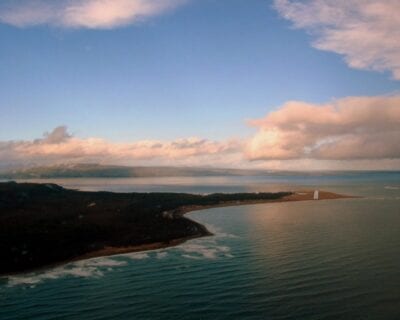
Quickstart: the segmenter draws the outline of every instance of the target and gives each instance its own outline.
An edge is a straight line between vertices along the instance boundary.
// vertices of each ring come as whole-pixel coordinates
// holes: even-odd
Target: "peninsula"
[[[206,236],[212,234],[202,225],[183,216],[190,211],[222,206],[230,206],[269,202],[312,200],[312,191],[297,193],[289,192],[267,193],[245,193],[225,194],[221,193],[205,195],[178,193],[133,193],[87,192],[66,189],[56,184],[44,184],[5,182],[0,184],[0,275],[26,271],[74,260],[120,253],[147,250],[176,245],[192,238]],[[327,192],[320,192],[320,199],[341,198],[345,196]]]

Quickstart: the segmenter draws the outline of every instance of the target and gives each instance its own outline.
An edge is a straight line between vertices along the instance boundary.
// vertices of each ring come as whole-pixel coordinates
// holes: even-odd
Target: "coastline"
[[[208,196],[201,196],[186,194],[161,194],[165,205],[166,201],[176,201],[177,197],[187,197],[182,203],[187,203],[176,207],[169,205],[170,209],[157,211],[161,206],[152,202],[154,197],[159,197],[159,194],[133,194],[136,198],[145,197],[145,203],[151,204],[150,208],[155,208],[155,212],[151,211],[148,216],[151,220],[145,221],[139,216],[139,221],[144,222],[145,227],[149,226],[149,234],[172,227],[176,236],[153,237],[154,241],[141,235],[143,241],[137,241],[138,244],[124,245],[123,243],[116,245],[93,242],[93,249],[80,254],[55,261],[42,256],[41,261],[47,261],[38,266],[28,266],[15,270],[10,270],[1,273],[0,277],[33,272],[53,268],[73,262],[94,258],[163,249],[180,245],[190,240],[213,235],[205,226],[189,218],[185,215],[191,212],[215,208],[274,203],[298,201],[314,201],[340,199],[355,198],[359,197],[345,195],[324,191],[319,191],[319,200],[313,200],[314,190],[304,190],[300,191],[275,193],[233,194],[233,197],[228,194],[212,194]],[[9,192],[13,192],[14,196],[20,194],[26,198],[30,191],[39,193],[39,203],[47,203],[52,200],[44,212],[49,212],[46,216],[50,215],[55,205],[63,207],[63,212],[68,215],[63,218],[71,216],[79,221],[83,216],[84,212],[88,217],[92,216],[92,223],[98,222],[101,217],[111,217],[110,213],[121,212],[122,208],[131,213],[132,195],[119,193],[84,192],[64,189],[56,185],[42,184],[30,184],[20,185],[11,183],[3,185]],[[78,218],[74,215],[76,204],[81,205],[82,210]],[[201,203],[205,197],[211,197],[205,205]],[[130,234],[129,225],[125,231],[125,236]],[[72,249],[79,248],[80,242],[72,246]],[[100,201],[104,202],[99,206],[95,205]],[[35,220],[31,226],[36,227]],[[198,199],[193,200],[193,197],[201,197]],[[35,213],[36,208],[30,209]],[[65,203],[65,199],[72,199]],[[22,255],[28,253],[27,249]],[[162,224],[164,229],[159,229]],[[189,204],[197,202],[201,204]],[[31,197],[37,197],[32,194]]]
[[[294,192],[291,195],[285,196],[279,199],[267,200],[229,201],[221,204],[205,206],[183,206],[168,213],[176,217],[181,217],[191,212],[211,209],[216,208],[240,206],[260,204],[275,203],[301,201],[317,201],[326,200],[345,199],[358,198],[360,197],[339,194],[325,191],[319,191],[319,200],[314,200],[313,197],[314,190],[306,190],[302,191]],[[130,253],[143,252],[168,248],[180,245],[190,240],[214,235],[206,229],[206,227],[193,220],[186,217],[188,219],[202,226],[206,232],[190,236],[171,240],[167,242],[157,242],[133,246],[119,247],[106,247],[102,249],[90,252],[59,264],[59,265],[82,260]]]

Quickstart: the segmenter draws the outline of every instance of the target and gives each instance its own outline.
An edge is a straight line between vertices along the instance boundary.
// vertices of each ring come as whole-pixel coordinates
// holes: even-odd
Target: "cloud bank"
[[[302,170],[345,169],[400,169],[400,96],[352,97],[340,99],[324,104],[315,104],[298,101],[290,101],[262,118],[250,121],[250,125],[256,129],[255,133],[249,138],[234,138],[221,141],[192,137],[168,141],[154,140],[144,140],[128,142],[112,142],[98,137],[80,138],[70,134],[64,125],[44,134],[40,139],[20,141],[0,141],[0,167],[47,165],[66,163],[89,163],[135,165],[205,166]]]
[[[400,96],[381,97],[351,97],[337,100],[327,104],[319,105],[296,101],[288,102],[274,112],[261,119],[251,121],[250,124],[256,127],[258,131],[250,141],[247,147],[247,155],[250,160],[278,160],[301,159],[307,158],[321,160],[390,159],[400,159]]]
[[[305,1],[291,0],[274,0],[275,7],[282,16],[292,22],[296,28],[302,28],[308,30],[315,38],[313,46],[319,49],[333,52],[343,55],[347,64],[352,68],[379,71],[390,71],[395,79],[400,80],[400,14],[400,1],[396,0],[309,0]]]
[[[186,2],[186,0],[59,0],[55,1],[51,0],[28,0],[14,1],[6,0],[0,4],[0,22],[20,27],[39,25],[43,24],[52,25],[60,27],[73,28],[107,29],[130,24],[143,20],[149,17],[161,14],[178,6]]]
[[[44,165],[73,162],[71,163],[88,162],[115,164],[141,164],[188,165],[204,165],[226,163],[237,161],[238,151],[242,149],[241,142],[236,140],[223,141],[221,142],[193,137],[168,141],[145,140],[122,143],[117,143],[98,138],[89,138],[83,139],[70,135],[65,126],[59,126],[49,133],[45,133],[43,138],[30,141],[6,141],[0,142],[0,163],[4,165],[16,164],[27,165]]]

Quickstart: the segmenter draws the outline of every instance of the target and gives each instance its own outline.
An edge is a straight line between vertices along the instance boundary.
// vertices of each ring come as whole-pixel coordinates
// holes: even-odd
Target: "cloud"
[[[220,141],[194,137],[171,140],[143,140],[127,142],[112,142],[98,137],[82,138],[69,134],[66,126],[60,126],[49,132],[44,133],[43,138],[23,141],[0,141],[0,168],[41,165],[50,165],[66,163],[89,163],[132,165],[199,166],[232,167],[283,170],[370,169],[400,169],[400,95],[395,96],[351,97],[335,100],[325,104],[315,104],[298,101],[289,101],[276,110],[259,119],[252,120],[248,123],[257,130],[250,138],[233,138]]]
[[[6,0],[0,6],[0,22],[22,27],[46,24],[62,27],[73,28],[107,29],[130,24],[140,21],[149,17],[161,14],[178,6],[184,4],[187,0],[60,0],[56,1],[50,0],[28,0],[14,1]]]
[[[70,138],[72,137],[68,132],[67,127],[65,126],[60,126],[56,128],[51,132],[50,133],[46,132],[43,139],[38,141],[51,144],[57,143],[61,143],[66,141]]]
[[[400,96],[387,97],[383,96],[377,97],[351,97],[337,100],[327,104],[319,105],[295,101],[288,102],[276,111],[270,113],[264,118],[251,121],[250,124],[258,128],[258,132],[252,137],[247,147],[247,157],[251,160],[278,160],[301,159],[334,160],[379,159],[400,159]]]
[[[308,30],[315,38],[313,46],[319,49],[333,52],[343,55],[347,64],[352,68],[379,71],[390,71],[395,79],[400,80],[400,14],[400,1],[396,0],[309,0],[305,1],[291,0],[274,0],[274,6],[285,19],[292,21],[295,27]]]
[[[43,138],[30,141],[6,141],[0,142],[0,163],[4,164],[39,165],[73,162],[92,162],[118,164],[154,164],[207,165],[214,165],[222,162],[228,165],[230,161],[235,162],[241,157],[242,142],[234,139],[220,142],[193,137],[169,141],[145,140],[122,143],[117,143],[98,138],[89,138],[83,139],[70,135],[65,126],[59,126],[49,133],[45,133]]]

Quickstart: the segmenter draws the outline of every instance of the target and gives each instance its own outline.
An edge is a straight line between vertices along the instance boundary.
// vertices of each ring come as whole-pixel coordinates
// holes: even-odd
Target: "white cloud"
[[[309,0],[305,1],[291,0],[274,0],[275,7],[284,18],[292,21],[295,27],[307,29],[315,38],[313,46],[319,49],[333,52],[343,55],[347,64],[352,68],[379,71],[390,71],[395,79],[400,80],[400,1],[396,0]]]
[[[67,131],[65,126],[55,128],[51,133],[45,133],[43,138],[30,141],[0,141],[0,163],[4,165],[18,164],[25,165],[43,165],[73,162],[93,162],[113,164],[141,164],[188,165],[217,165],[223,163],[227,165],[238,162],[242,156],[242,142],[234,139],[220,142],[193,137],[168,141],[146,140],[122,143],[111,142],[101,138],[90,138],[84,139],[72,136]]]
[[[249,139],[232,138],[227,140],[217,141],[195,137],[178,139],[170,141],[152,140],[144,140],[119,143],[96,137],[80,138],[70,134],[64,125],[44,134],[40,139],[20,141],[0,141],[0,169],[23,166],[50,165],[70,163],[91,163],[150,166],[154,165],[177,166],[207,166],[281,170],[378,169],[400,169],[400,96],[394,97],[352,97],[335,101],[324,105],[317,105],[293,101],[285,104],[277,110],[258,120],[254,120],[250,123],[257,128],[257,132]]]
[[[400,159],[400,96],[387,97],[383,96],[376,97],[351,97],[337,100],[327,104],[319,105],[295,101],[288,102],[276,111],[270,113],[262,119],[252,121],[251,124],[257,127],[258,131],[248,144],[247,153],[248,158],[252,160],[279,160],[302,159],[333,160],[377,159]]]
[[[133,165],[200,166],[231,167],[284,170],[367,169],[400,169],[400,95],[395,96],[351,97],[335,100],[325,104],[315,104],[297,101],[289,101],[276,110],[259,119],[253,120],[249,123],[258,130],[249,139],[235,138],[219,141],[193,137],[171,140],[144,140],[128,142],[112,142],[98,137],[80,138],[69,134],[65,126],[56,127],[52,132],[46,132],[41,139],[18,141],[0,141],[0,168],[24,165],[50,165],[64,163],[91,163]]]
[[[0,6],[0,22],[22,27],[35,25],[46,24],[64,27],[76,28],[107,29],[134,23],[155,15],[161,14],[178,6],[184,4],[187,0],[60,0],[56,1],[50,0],[30,0],[14,1],[6,0]]]

